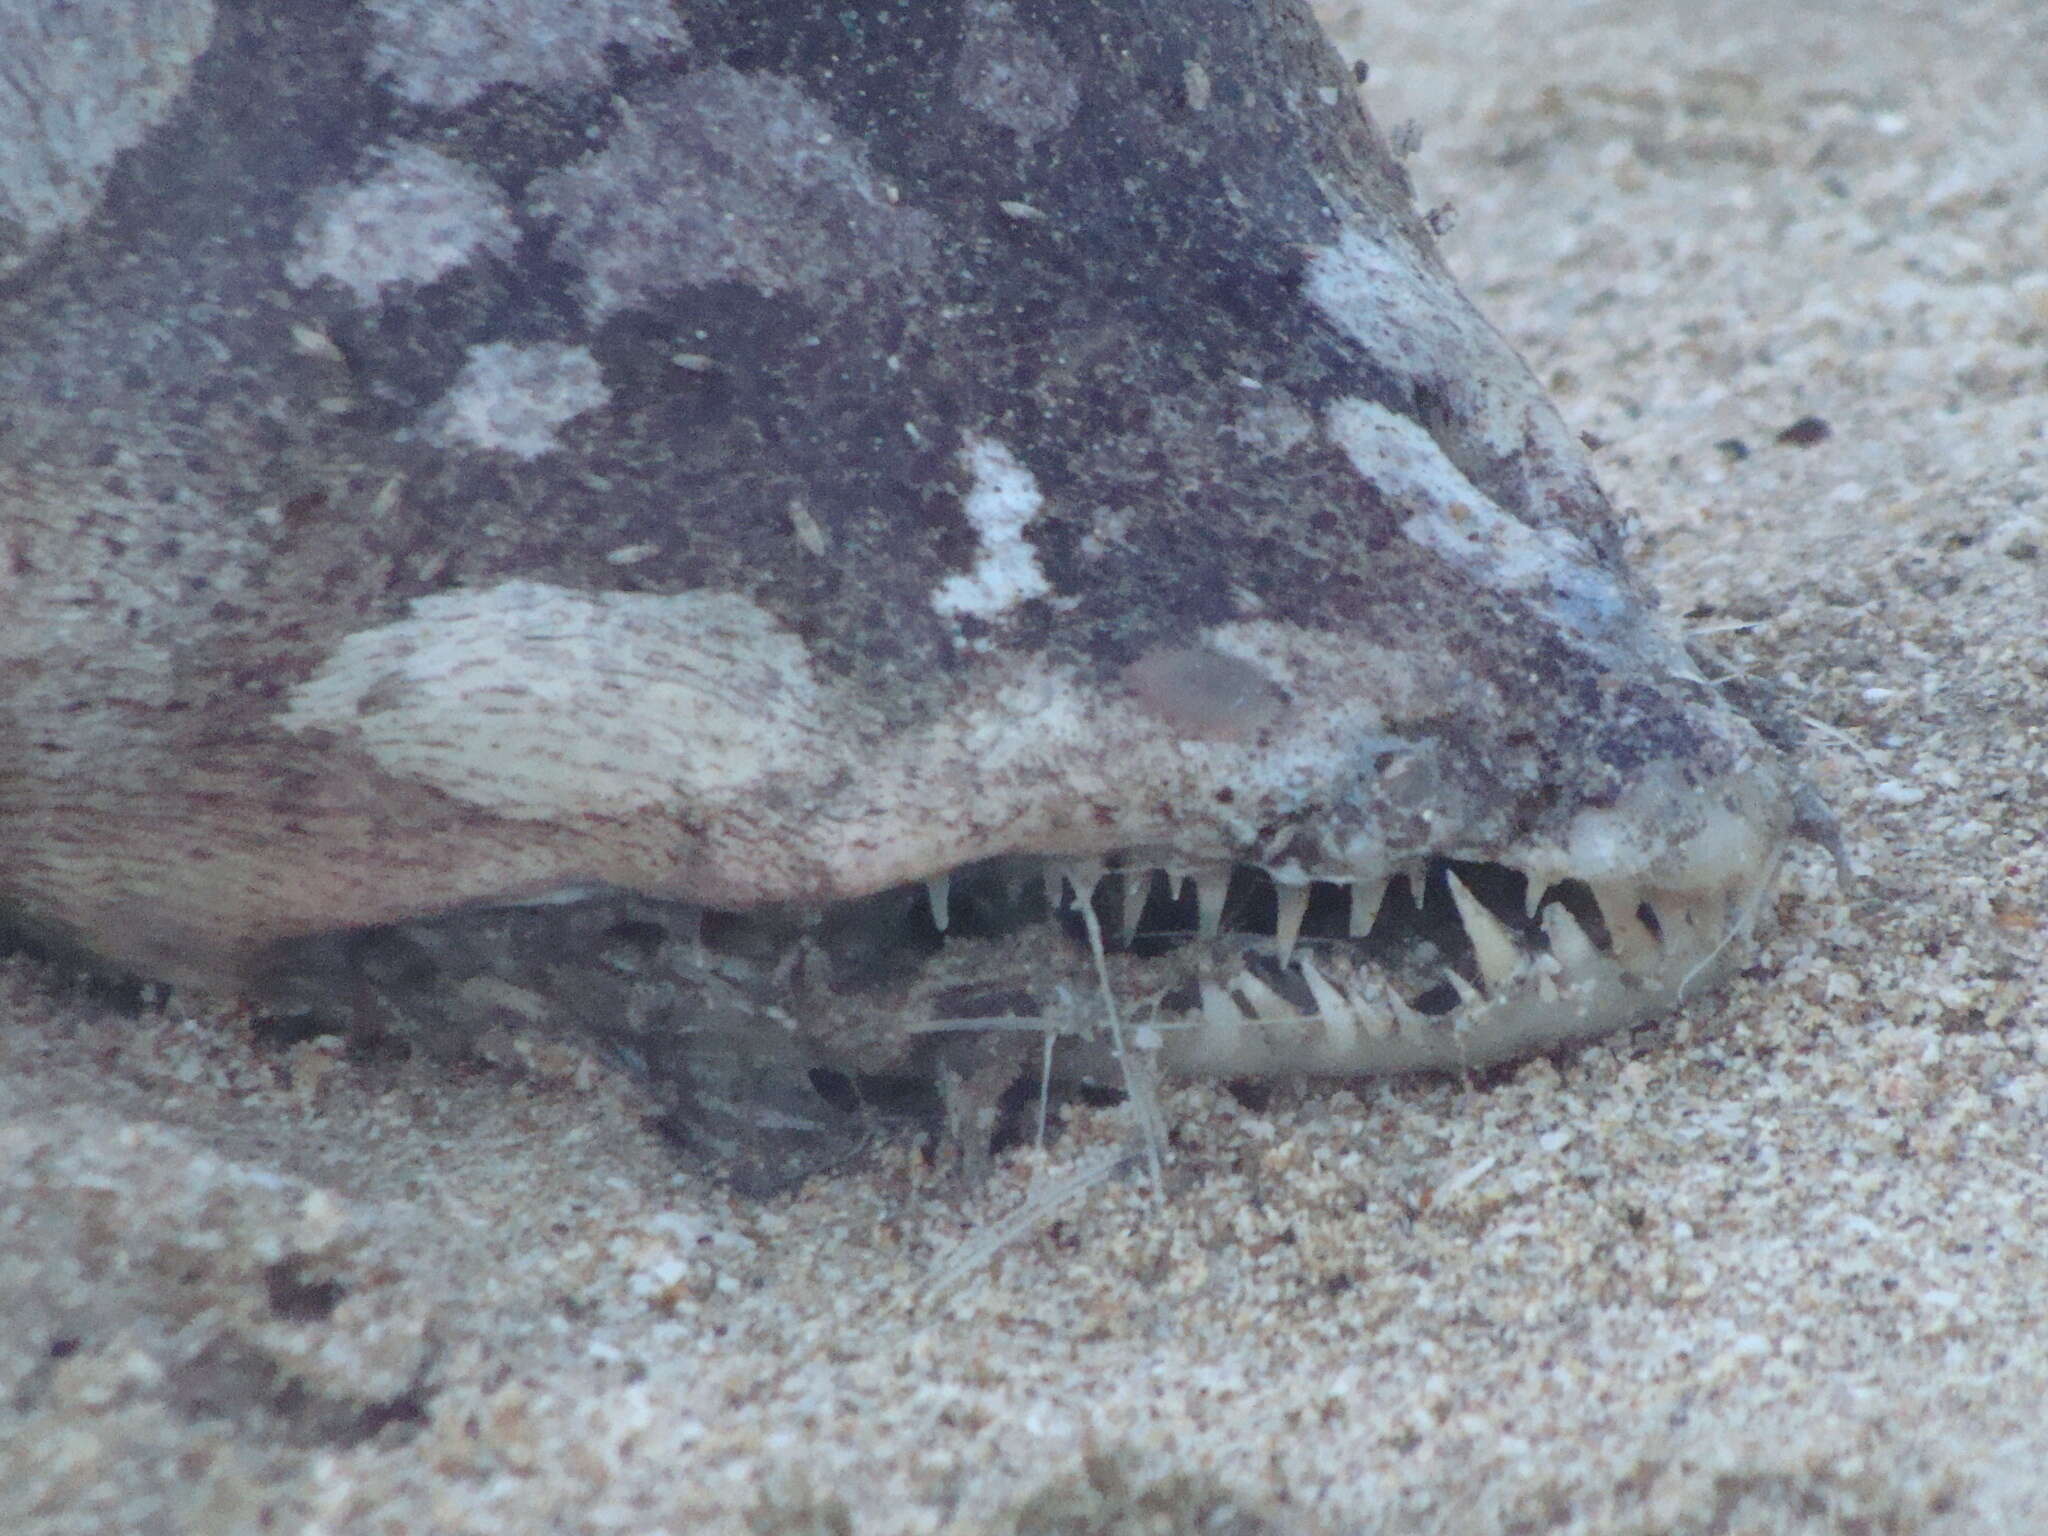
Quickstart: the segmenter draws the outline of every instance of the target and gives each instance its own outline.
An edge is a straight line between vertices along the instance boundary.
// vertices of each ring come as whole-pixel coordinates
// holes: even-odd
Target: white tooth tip
[[[927,880],[926,885],[933,921],[939,932],[944,933],[949,924],[950,875],[942,875]]]
[[[1307,885],[1281,884],[1276,887],[1277,898],[1276,945],[1278,958],[1282,966],[1290,962],[1297,943],[1309,901],[1310,889]]]
[[[1309,955],[1304,954],[1300,963],[1299,970],[1310,991],[1318,1012],[1333,1029],[1355,1031],[1356,1021],[1351,1004],[1340,989],[1320,972]]]
[[[1542,909],[1541,924],[1550,941],[1552,952],[1560,963],[1568,979],[1598,958],[1598,950],[1583,927],[1562,903],[1554,903]]]
[[[1122,940],[1127,947],[1134,938],[1150,893],[1155,871],[1149,868],[1126,870],[1124,876],[1121,920]]]
[[[1355,882],[1350,884],[1349,936],[1354,939],[1364,938],[1369,934],[1385,901],[1390,879],[1382,878],[1373,883]]]
[[[1191,875],[1189,880],[1197,882],[1198,926],[1202,939],[1216,939],[1220,934],[1223,908],[1228,888],[1229,872],[1225,870],[1203,870],[1199,877]]]
[[[1497,992],[1511,982],[1521,966],[1521,952],[1512,932],[1479,901],[1455,872],[1446,871],[1447,884],[1475,954],[1481,974],[1489,990]]]
[[[1444,978],[1457,994],[1463,1007],[1470,1007],[1480,1003],[1484,1000],[1483,994],[1471,983],[1455,970],[1447,969],[1444,974]]]

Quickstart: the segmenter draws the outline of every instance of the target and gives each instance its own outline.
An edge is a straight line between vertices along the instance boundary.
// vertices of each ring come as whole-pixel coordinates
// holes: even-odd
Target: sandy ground
[[[978,1267],[948,1262],[1037,1188],[1084,1172],[1124,1143],[1124,1110],[1084,1111],[1050,1157],[1016,1156],[976,1195],[933,1180],[907,1148],[768,1204],[745,1204],[678,1173],[612,1076],[536,1055],[522,1072],[357,1067],[327,1041],[266,1049],[237,1016],[115,1015],[20,968],[0,976],[0,1530],[39,1531],[1368,1532],[2010,1532],[2048,1529],[2048,842],[2048,268],[2048,16],[2027,0],[1970,4],[1471,0],[1330,9],[1384,122],[1424,125],[1414,170],[1425,201],[1455,205],[1450,259],[1586,433],[1670,603],[1809,725],[1810,770],[1845,820],[1860,881],[1844,896],[1817,853],[1794,860],[1765,947],[1732,988],[1670,1025],[1486,1080],[1280,1089],[1257,1112],[1208,1085],[1171,1091],[1170,1198],[1112,1178]]]

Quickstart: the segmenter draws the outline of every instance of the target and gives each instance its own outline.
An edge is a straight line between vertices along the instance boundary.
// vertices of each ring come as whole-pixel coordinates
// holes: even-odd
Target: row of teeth
[[[1550,948],[1547,956],[1530,951],[1512,929],[1483,904],[1452,868],[1442,872],[1486,990],[1498,996],[1537,961],[1539,988],[1558,970],[1570,975],[1600,957],[1600,947],[1563,902],[1546,899],[1552,889],[1537,877],[1526,880],[1526,915],[1541,927]],[[1075,903],[1092,905],[1102,880],[1121,875],[1121,934],[1128,945],[1157,882],[1165,880],[1168,899],[1194,892],[1200,939],[1219,938],[1232,866],[1111,870],[1099,862],[1045,867],[1047,904],[1056,911],[1070,894]],[[1587,887],[1598,905],[1615,962],[1640,973],[1654,966],[1661,940],[1632,889],[1594,884]],[[1421,867],[1377,882],[1328,882],[1349,890],[1349,937],[1361,939],[1372,930],[1398,878],[1418,897],[1424,885]],[[1294,963],[1313,884],[1275,878],[1274,953],[1282,966]],[[1340,992],[1303,953],[1298,970],[1326,1012],[1330,1001],[1345,1002]],[[926,881],[932,919],[942,934],[949,926],[950,875]],[[1447,966],[1445,979],[1467,1004],[1479,998],[1472,983]],[[1253,976],[1250,985],[1271,992]]]

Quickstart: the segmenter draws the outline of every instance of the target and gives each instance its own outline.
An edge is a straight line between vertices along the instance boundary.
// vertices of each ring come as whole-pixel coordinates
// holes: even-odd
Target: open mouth
[[[783,1187],[857,1150],[871,1116],[923,1123],[959,1140],[957,1084],[972,1078],[992,1110],[980,1152],[1011,1139],[1050,1082],[1079,1093],[1121,1090],[1135,1049],[1171,1071],[1240,1077],[1282,1073],[1348,1075],[1475,1067],[1624,1028],[1666,1010],[1720,976],[1769,884],[1771,858],[1688,888],[1544,878],[1512,863],[1434,856],[1372,881],[1298,880],[1246,863],[1183,869],[1147,856],[1088,860],[1006,855],[937,878],[823,906],[724,911],[619,892],[447,914],[431,920],[299,942],[279,956],[277,996],[331,1014],[337,998],[369,1024],[463,1044],[494,1025],[571,1036],[628,1068],[667,1107],[655,1123],[694,1156],[756,1193]]]
[[[1366,1073],[1482,1065],[1548,1044],[1619,1029],[1705,985],[1748,918],[1766,871],[1705,891],[1542,879],[1506,863],[1433,857],[1374,881],[1287,880],[1249,863],[1185,870],[1138,858],[1077,863],[1013,857],[971,865],[918,887],[902,887],[795,919],[789,914],[705,913],[700,932],[709,949],[764,958],[795,941],[826,964],[832,992],[887,1002],[900,1027],[914,1033],[1007,1028],[1096,1036],[1112,1008],[1122,1026],[1154,1031],[1163,1064],[1178,1071],[1219,1073]],[[1051,927],[1065,940],[1066,968],[1034,944],[1040,977],[1005,975],[1001,948]],[[986,954],[989,983],[962,980]]]

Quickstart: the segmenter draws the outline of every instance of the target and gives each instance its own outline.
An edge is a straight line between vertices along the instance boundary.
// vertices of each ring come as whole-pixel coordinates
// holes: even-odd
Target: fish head
[[[234,986],[308,936],[623,891],[673,904],[738,956],[847,935],[825,1009],[943,1009],[981,974],[1024,985],[1039,1013],[1092,977],[1158,1026],[1168,1062],[1193,1071],[1360,1071],[1477,1062],[1638,1021],[1707,982],[1737,954],[1792,822],[1789,769],[1704,677],[1623,556],[1621,533],[1579,444],[1510,347],[1457,291],[1397,161],[1304,7],[1136,0],[1077,8],[977,0],[900,9],[562,4],[553,28],[507,30],[504,4],[367,0],[339,24],[221,15],[89,228],[15,294],[10,397],[42,401],[83,366],[93,399],[49,405],[12,470],[15,596],[13,739],[55,743],[0,765],[0,827],[14,903],[144,972]],[[762,1007],[800,970],[766,953]],[[1069,931],[1069,976],[1044,954],[1042,929]]]

